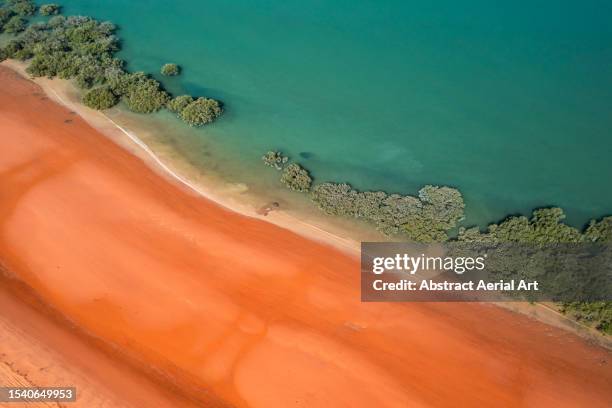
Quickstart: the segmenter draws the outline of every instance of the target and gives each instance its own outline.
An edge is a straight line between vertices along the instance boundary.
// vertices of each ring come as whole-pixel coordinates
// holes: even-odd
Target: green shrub
[[[612,243],[612,217],[606,217],[598,221],[592,220],[585,231],[583,239],[588,242],[608,242]]]
[[[388,235],[402,234],[412,241],[421,242],[442,242],[448,239],[448,231],[455,227],[463,217],[464,204],[462,196],[458,190],[448,187],[425,186],[419,192],[419,197],[390,194],[380,191],[359,192],[346,183],[321,183],[312,189],[311,198],[321,210],[329,214],[363,219],[376,225],[377,229]]]
[[[54,16],[49,19],[47,24],[52,28],[56,28],[61,26],[66,23],[66,19],[64,16],[60,15],[55,15],[57,16]]]
[[[161,70],[161,74],[165,75],[166,76],[175,76],[179,74],[180,73],[180,69],[178,65],[176,64],[170,63],[162,66]]]
[[[47,4],[41,5],[39,9],[39,13],[43,16],[46,16],[55,15],[59,14],[60,8],[61,7],[57,4],[51,3],[53,4]]]
[[[5,2],[15,14],[22,16],[30,16],[34,15],[36,11],[36,7],[33,1],[25,0],[9,0]]]
[[[482,232],[477,228],[466,229],[462,228],[459,231],[458,239],[462,241],[495,242],[508,243],[506,242],[527,243],[545,244],[554,243],[567,243],[582,242],[584,238],[581,232],[577,229],[567,225],[562,222],[565,218],[565,214],[561,208],[552,208],[534,209],[531,220],[524,216],[513,216],[508,218],[497,224],[493,224],[489,225],[486,232]],[[598,228],[597,224],[592,224],[593,231]]]
[[[182,95],[174,98],[169,101],[166,106],[168,110],[175,113],[179,115],[186,107],[194,101],[193,97],[186,95]]]
[[[273,167],[277,170],[282,170],[283,166],[288,162],[289,158],[285,156],[283,156],[281,152],[277,151],[269,151],[264,155],[263,154],[262,159],[265,165]]]
[[[23,44],[18,40],[13,39],[15,40],[11,40],[5,45],[4,50],[7,59],[8,58],[15,58],[15,56],[19,51],[23,49]]]
[[[142,72],[126,73],[123,68],[124,62],[112,56],[119,49],[118,40],[114,34],[116,26],[109,22],[100,22],[88,17],[55,15],[46,22],[37,22],[27,28],[26,20],[20,15],[33,13],[32,2],[12,0],[4,3],[9,5],[0,8],[0,25],[9,32],[23,32],[18,38],[10,42],[2,49],[1,58],[32,59],[26,70],[31,75],[36,77],[45,76],[52,78],[73,79],[78,86],[84,89],[98,88],[87,94],[88,103],[94,107],[115,105],[117,98],[122,98],[130,110],[139,113],[149,113],[157,111],[166,105],[182,119],[193,126],[198,126],[214,121],[222,112],[220,103],[211,99],[201,98],[196,100],[188,96],[178,97],[169,102],[170,97],[162,88],[160,83]],[[57,4],[46,4],[39,9],[41,14],[46,15],[57,14],[58,8]],[[163,70],[168,74],[174,74],[181,70],[174,64],[167,64]]]
[[[516,216],[510,217],[497,224],[490,224],[486,231],[482,232],[477,228],[463,229],[459,230],[458,240],[463,242],[498,243],[516,242],[514,243],[542,245],[560,243],[590,243],[595,242],[608,243],[612,242],[612,217],[607,217],[598,221],[592,220],[584,232],[563,223],[565,215],[561,208],[544,208],[534,210],[531,219],[524,216]],[[568,302],[556,304],[560,311],[573,319],[583,323],[607,334],[612,334],[612,302]]]
[[[128,73],[121,71],[118,71],[107,74],[107,79],[112,90],[116,95],[121,96],[126,95],[131,87],[136,83],[142,81],[146,81],[148,77],[144,72]]]
[[[0,33],[4,31],[4,26],[10,19],[14,14],[10,9],[6,8],[0,8]]]
[[[161,89],[161,86],[159,82],[146,76],[138,76],[136,80],[128,81],[124,94],[124,99],[129,109],[137,113],[153,113],[165,106],[169,99],[169,95]]]
[[[13,54],[12,58],[21,61],[26,61],[32,58],[35,55],[28,49],[21,49]]]
[[[112,92],[108,86],[103,86],[94,88],[89,91],[84,95],[83,99],[83,103],[87,106],[93,109],[102,110],[108,109],[114,106],[118,103],[118,99],[116,95]]]
[[[300,192],[305,192],[309,191],[312,183],[312,179],[307,171],[298,164],[292,163],[284,168],[281,178],[281,182],[285,185],[292,190]]]
[[[22,16],[17,15],[10,18],[7,23],[3,26],[5,32],[15,34],[24,31],[27,25],[27,21]]]
[[[220,103],[213,99],[200,97],[185,107],[179,114],[180,118],[191,126],[200,126],[212,122],[223,113]]]
[[[612,335],[612,302],[598,301],[600,302],[574,302],[561,304],[560,311],[577,321],[592,327],[608,335]]]

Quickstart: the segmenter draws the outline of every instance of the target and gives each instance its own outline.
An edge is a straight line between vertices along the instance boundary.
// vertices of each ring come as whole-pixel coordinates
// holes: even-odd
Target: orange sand
[[[588,345],[576,336],[493,306],[473,304],[360,304],[358,261],[338,251],[262,221],[238,215],[184,191],[150,170],[145,164],[93,130],[82,119],[45,98],[37,86],[0,67],[0,263],[46,304],[26,319],[13,319],[15,325],[33,326],[34,319],[53,320],[59,329],[47,346],[71,361],[83,363],[101,349],[107,364],[126,368],[120,374],[134,385],[150,379],[143,387],[156,387],[214,406],[284,407],[495,406],[608,407],[612,402],[612,363],[606,350]],[[136,385],[127,390],[116,380],[105,385],[130,404],[130,393],[143,394]],[[7,287],[14,284],[4,279],[0,284]],[[80,347],[70,347],[77,336]],[[165,406],[185,406],[174,401]]]

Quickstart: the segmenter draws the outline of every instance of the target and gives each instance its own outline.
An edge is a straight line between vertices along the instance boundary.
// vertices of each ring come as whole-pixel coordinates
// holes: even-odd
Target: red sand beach
[[[69,111],[46,98],[39,86],[0,66],[0,263],[5,275],[0,281],[0,383],[6,383],[11,375],[39,386],[77,385],[87,397],[73,406],[159,406],[316,407],[494,406],[499,407],[608,407],[612,402],[612,362],[608,351],[588,344],[572,334],[488,304],[364,304],[360,302],[358,260],[338,250],[260,220],[233,213],[166,180]],[[28,353],[33,346],[41,352]]]

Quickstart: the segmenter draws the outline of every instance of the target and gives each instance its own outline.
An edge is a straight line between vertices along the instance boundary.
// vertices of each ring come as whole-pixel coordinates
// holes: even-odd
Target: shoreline
[[[141,159],[151,168],[161,175],[195,194],[211,201],[224,208],[246,216],[266,221],[299,234],[312,240],[324,242],[353,256],[359,256],[360,241],[342,235],[344,231],[329,224],[324,224],[320,222],[305,222],[282,209],[273,211],[265,216],[258,214],[259,209],[255,203],[241,196],[240,188],[217,179],[214,175],[199,173],[206,181],[196,183],[175,171],[156,154],[145,141],[119,124],[104,112],[88,108],[75,99],[76,88],[68,80],[41,78],[33,78],[24,71],[28,63],[14,60],[5,60],[0,64],[14,71],[24,78],[35,83],[41,87],[46,94],[61,105],[76,112],[92,126],[104,135],[125,149]]]
[[[187,191],[213,202],[221,207],[242,215],[268,222],[317,242],[321,242],[341,250],[352,257],[359,258],[360,242],[347,236],[347,231],[331,227],[331,224],[321,225],[305,221],[282,210],[270,212],[267,216],[262,216],[253,201],[249,202],[241,192],[236,193],[234,188],[231,184],[215,179],[214,175],[202,175],[205,181],[193,182],[174,170],[155,153],[146,142],[114,120],[104,112],[90,109],[75,99],[76,89],[69,81],[60,79],[32,78],[25,72],[27,63],[13,60],[6,60],[0,64],[12,70],[25,79],[33,82],[40,86],[46,94],[61,105],[74,111],[94,128],[124,149],[145,162],[147,166],[163,177]],[[542,304],[523,304],[519,302],[495,302],[496,306],[525,315],[549,325],[575,333],[586,340],[612,350],[612,339],[592,328],[573,320],[549,306]]]
[[[611,352],[587,343],[575,335],[492,305],[463,303],[363,304],[359,299],[359,265],[354,256],[261,220],[231,212],[172,183],[80,118],[42,95],[38,86],[7,69],[0,69],[4,84],[0,97],[2,127],[11,137],[1,139],[0,172],[4,197],[0,206],[2,264],[36,293],[44,302],[83,331],[116,347],[120,352],[171,378],[193,378],[202,394],[231,405],[260,408],[284,407],[298,403],[310,407],[345,406],[362,407],[449,406],[481,406],[493,400],[499,406],[605,406],[612,396],[612,374],[605,364]],[[48,346],[68,354],[77,352],[61,339],[58,344]],[[21,362],[36,366],[36,359]],[[117,356],[115,364],[126,364]]]

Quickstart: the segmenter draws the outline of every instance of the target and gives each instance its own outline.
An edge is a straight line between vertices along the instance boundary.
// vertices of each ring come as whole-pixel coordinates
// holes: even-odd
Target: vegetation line
[[[119,49],[119,40],[115,34],[117,27],[109,22],[100,22],[90,17],[60,15],[60,7],[55,4],[42,5],[38,10],[44,21],[35,22],[28,25],[28,21],[36,12],[36,6],[32,0],[5,0],[0,8],[0,31],[15,35],[0,51],[0,61],[11,58],[29,62],[27,73],[35,77],[74,79],[78,86],[85,91],[82,102],[88,107],[99,110],[109,109],[121,101],[133,112],[146,114],[156,112],[163,108],[168,108],[190,126],[201,126],[215,121],[223,112],[222,102],[204,96],[196,97],[185,95],[174,98],[164,90],[160,83],[143,72],[126,72],[124,61],[113,56]],[[167,76],[179,75],[181,69],[175,64],[165,64],[160,71]],[[177,104],[177,98],[181,103]]]
[[[585,229],[580,230],[564,223],[565,215],[561,208],[552,207],[535,209],[531,218],[520,216],[509,217],[497,224],[490,224],[484,232],[477,227],[468,228],[460,227],[456,236],[449,235],[464,218],[464,202],[461,194],[456,188],[426,185],[419,191],[417,196],[392,194],[380,191],[359,191],[346,183],[326,182],[314,185],[309,171],[291,160],[280,151],[272,150],[262,156],[263,163],[281,173],[280,181],[291,190],[308,193],[312,201],[326,214],[362,219],[369,222],[386,235],[414,242],[436,242],[453,241],[482,244],[493,246],[508,243],[525,244],[538,248],[551,244],[569,244],[612,243],[612,217],[605,217],[599,220],[592,220]],[[572,302],[556,303],[557,310],[576,321],[606,334],[612,334],[612,301]],[[535,271],[525,269],[522,273],[529,274]]]

